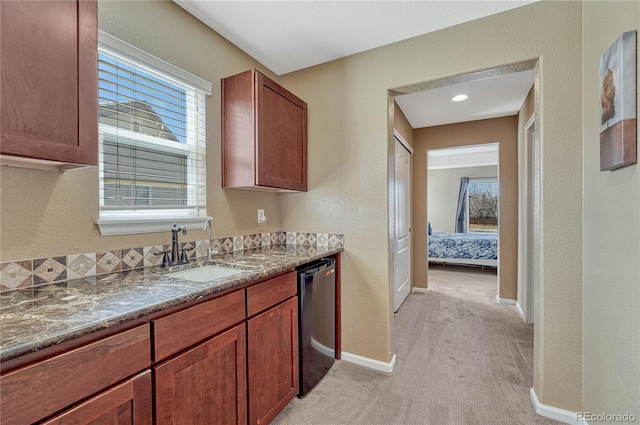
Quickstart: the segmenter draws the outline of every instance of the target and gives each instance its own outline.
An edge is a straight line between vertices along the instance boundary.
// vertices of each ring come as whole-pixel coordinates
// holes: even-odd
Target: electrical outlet
[[[267,218],[264,214],[264,209],[258,209],[258,229],[259,231],[263,231],[266,230],[266,222]]]

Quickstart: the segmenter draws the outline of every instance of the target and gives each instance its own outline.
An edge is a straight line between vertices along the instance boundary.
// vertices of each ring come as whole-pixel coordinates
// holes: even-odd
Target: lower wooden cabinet
[[[152,425],[152,398],[151,371],[148,370],[121,384],[116,386],[61,414],[43,423],[42,425],[82,424],[101,425]]]
[[[293,271],[163,316],[151,317],[149,323],[82,345],[63,353],[3,373],[0,377],[0,422],[4,425],[46,424],[51,425],[75,424],[110,425],[247,425],[268,424],[299,392],[298,335],[298,306],[296,275]]]
[[[248,384],[249,425],[268,424],[295,396],[299,390],[298,340],[297,297],[294,297],[248,320],[247,324]]]
[[[246,395],[246,353],[245,324],[242,323],[155,367],[156,425],[170,424],[193,425],[211,424],[222,425],[245,425],[247,420]]]
[[[0,377],[0,424],[5,425],[22,425],[34,423],[69,408],[75,404],[90,397],[103,394],[115,385],[128,379],[151,366],[150,324],[145,324],[132,329],[82,346],[64,353],[6,373]],[[76,422],[63,421],[66,423],[90,423],[84,421]]]

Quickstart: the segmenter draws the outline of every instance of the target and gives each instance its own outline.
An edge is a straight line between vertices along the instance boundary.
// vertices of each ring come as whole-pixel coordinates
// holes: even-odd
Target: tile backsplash
[[[171,246],[156,245],[154,246],[127,248],[113,251],[85,253],[0,263],[0,290],[8,290],[36,285],[90,277],[158,265],[162,262],[162,252]],[[282,232],[262,233],[211,239],[211,250],[223,253],[279,244],[330,247],[344,247],[344,234]],[[188,255],[191,260],[203,258],[207,255],[208,245],[206,240],[179,243],[181,247],[187,248]]]

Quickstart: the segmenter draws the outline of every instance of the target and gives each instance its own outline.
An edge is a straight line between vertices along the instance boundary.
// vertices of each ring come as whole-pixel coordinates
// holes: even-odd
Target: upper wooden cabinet
[[[307,104],[287,90],[258,71],[253,69],[222,80],[222,187],[274,191],[307,191]]]
[[[1,136],[0,151],[3,163],[41,168],[51,167],[63,169],[81,165],[97,165],[98,116],[97,57],[97,4],[96,0],[57,1],[51,2],[2,0],[0,4],[1,64]]]

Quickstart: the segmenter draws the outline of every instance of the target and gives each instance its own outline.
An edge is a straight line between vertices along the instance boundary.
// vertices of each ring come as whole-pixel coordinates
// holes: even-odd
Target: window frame
[[[466,233],[472,232],[471,227],[471,217],[470,213],[471,199],[471,185],[474,184],[491,183],[496,185],[497,189],[497,219],[499,220],[500,210],[499,212],[500,202],[500,194],[499,181],[498,177],[480,177],[476,178],[469,178],[469,184],[467,188],[466,212],[467,218],[466,222],[467,226]],[[485,231],[477,230],[472,231],[475,232],[490,234],[497,234],[499,231],[499,222],[497,223],[495,231],[491,230]]]
[[[119,209],[104,208],[104,182],[102,177],[103,157],[103,142],[105,137],[115,139],[115,130],[106,125],[99,125],[98,141],[99,145],[99,218],[96,222],[102,236],[148,233],[167,231],[175,221],[189,229],[202,229],[206,221],[213,219],[207,216],[206,203],[206,177],[190,171],[187,174],[187,195],[194,208],[143,208]],[[169,80],[174,79],[178,84],[190,86],[194,93],[186,95],[205,96],[201,104],[206,105],[206,96],[212,94],[212,84],[169,63],[99,30],[98,48],[108,53],[115,54],[131,60],[140,66],[140,70],[163,74]],[[196,150],[204,149],[203,154],[206,158],[206,141],[203,127],[194,124],[196,112],[187,106],[187,134],[194,131],[203,132],[197,136],[202,140],[201,146],[191,143],[162,143],[161,139],[131,130],[118,128],[118,143],[126,144],[128,142],[144,145],[158,146],[177,152],[189,152],[187,170],[193,170]],[[202,184],[204,205],[199,206],[193,197],[197,196],[193,190]],[[207,115],[205,110],[203,116]]]

